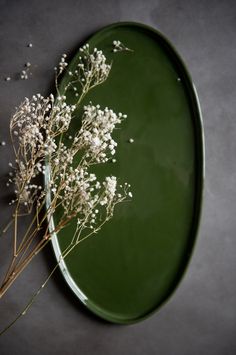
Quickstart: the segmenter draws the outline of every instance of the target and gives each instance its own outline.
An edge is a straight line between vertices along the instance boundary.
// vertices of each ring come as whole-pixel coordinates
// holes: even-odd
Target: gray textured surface
[[[158,28],[168,36],[183,57],[191,73],[198,90],[203,113],[206,143],[206,183],[203,216],[197,245],[187,274],[174,296],[160,312],[143,322],[132,326],[116,326],[103,322],[86,312],[66,287],[59,274],[55,276],[26,317],[21,320],[7,333],[0,338],[0,355],[69,354],[128,355],[200,355],[231,355],[236,353],[236,257],[235,219],[236,197],[235,191],[236,175],[236,121],[235,117],[236,99],[236,72],[235,68],[236,48],[236,1],[172,0],[96,0],[54,0],[28,1],[0,0],[0,139],[9,142],[8,131],[9,118],[13,109],[23,98],[36,92],[47,93],[53,80],[53,68],[61,53],[74,51],[85,38],[105,25],[118,21],[130,20],[142,22]],[[42,282],[50,267],[50,250],[37,258],[0,303],[0,323],[1,329],[20,310],[34,289]],[[34,62],[33,75],[31,80],[4,82],[4,77],[19,72],[26,61]],[[7,172],[7,163],[11,157],[10,149],[6,147],[0,149],[1,177]],[[7,193],[1,179],[1,225],[10,211],[6,206]],[[0,263],[5,263],[9,243],[7,239],[0,243]],[[33,49],[26,48],[29,42],[33,43]]]

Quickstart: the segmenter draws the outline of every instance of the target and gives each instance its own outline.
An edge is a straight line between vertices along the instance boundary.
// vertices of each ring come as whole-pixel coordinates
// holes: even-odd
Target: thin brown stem
[[[3,236],[8,230],[14,221],[14,219],[12,216],[9,222],[8,222],[1,232],[0,236]]]
[[[17,229],[18,215],[19,201],[18,201],[14,216],[14,242],[13,251],[14,257],[17,256]]]
[[[35,301],[37,297],[45,286],[46,286],[52,276],[56,270],[59,264],[60,263],[57,263],[44,282],[36,292],[35,292],[30,300],[24,308],[12,322],[5,328],[0,332],[0,336],[3,334],[16,323],[18,319],[25,315],[29,309]]]
[[[2,285],[4,285],[10,275],[13,271],[13,268],[16,260],[16,256],[13,255],[12,259],[7,270],[2,282]]]

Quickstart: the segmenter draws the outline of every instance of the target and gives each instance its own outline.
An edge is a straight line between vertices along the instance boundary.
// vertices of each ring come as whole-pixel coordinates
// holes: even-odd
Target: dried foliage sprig
[[[96,86],[102,84],[107,78],[111,69],[111,64],[107,64],[106,59],[102,51],[95,49],[91,50],[87,44],[80,49],[81,55],[76,69],[72,72],[67,70],[66,54],[63,55],[57,68],[55,68],[57,97],[52,96],[44,97],[40,94],[35,95],[30,99],[26,98],[22,104],[18,107],[10,122],[10,133],[16,160],[9,164],[11,168],[10,177],[7,184],[13,184],[15,188],[15,198],[9,203],[14,205],[13,221],[13,246],[11,262],[0,287],[0,299],[24,269],[45,246],[54,234],[66,227],[70,221],[76,219],[74,234],[70,244],[61,254],[60,259],[67,257],[72,250],[84,240],[98,232],[103,225],[113,216],[115,206],[119,203],[132,197],[129,183],[119,184],[115,176],[107,176],[103,181],[99,181],[97,177],[91,170],[93,165],[106,163],[115,155],[117,143],[112,137],[113,130],[128,116],[121,113],[117,114],[107,107],[103,109],[98,105],[89,104],[83,107],[83,112],[81,120],[81,128],[70,137],[69,142],[63,139],[63,135],[68,131],[71,121],[76,118],[75,113],[85,95]],[[26,231],[23,236],[18,234],[18,226],[23,216],[32,214],[32,218]],[[71,79],[65,87],[62,96],[58,84],[58,77],[66,71]],[[54,213],[59,210],[60,217],[53,230],[49,225]],[[66,100],[67,90],[74,90],[74,104],[68,104]],[[39,177],[47,173],[46,185],[40,182]],[[44,221],[49,222],[44,229]]]
[[[133,50],[125,46],[122,42],[118,40],[114,40],[113,43],[113,51],[114,53],[119,52],[126,51],[133,52]]]

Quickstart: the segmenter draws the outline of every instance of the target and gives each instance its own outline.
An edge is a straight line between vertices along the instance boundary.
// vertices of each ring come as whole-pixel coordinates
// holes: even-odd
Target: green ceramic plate
[[[117,160],[115,164],[106,164],[100,174],[105,175],[110,174],[118,176],[121,181],[127,181],[132,185],[133,201],[117,206],[114,218],[94,237],[85,241],[64,261],[60,263],[61,270],[68,285],[83,303],[96,314],[107,320],[118,323],[131,323],[141,320],[159,308],[166,301],[176,288],[188,264],[193,248],[199,223],[203,186],[204,160],[203,134],[200,110],[194,85],[181,59],[173,47],[160,32],[143,25],[134,23],[118,23],[103,29],[87,40],[91,47],[96,47],[103,50],[109,61],[113,62],[111,73],[108,80],[102,85],[94,89],[83,103],[91,102],[109,107],[118,112],[126,113],[129,117],[123,123],[121,129],[116,131],[115,138],[118,142]],[[57,257],[70,241],[73,226],[69,226],[53,238],[53,247]],[[134,52],[112,53],[112,40],[120,40]],[[71,70],[76,66],[80,54],[76,54],[70,65]],[[71,131],[79,129],[79,121],[74,120]],[[64,76],[61,88],[69,78]],[[131,137],[134,141],[133,145],[128,142]]]

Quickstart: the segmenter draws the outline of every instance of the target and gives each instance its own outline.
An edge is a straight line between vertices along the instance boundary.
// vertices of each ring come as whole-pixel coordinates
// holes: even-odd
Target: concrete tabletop
[[[73,53],[86,38],[104,26],[119,21],[134,21],[146,23],[162,31],[175,46],[185,61],[197,88],[203,115],[206,145],[206,176],[203,215],[197,243],[187,274],[173,297],[160,311],[144,321],[134,325],[120,326],[104,322],[85,310],[66,285],[59,272],[55,275],[27,314],[0,338],[0,355],[7,355],[94,355],[236,355],[236,220],[235,216],[236,204],[236,11],[236,3],[232,0],[87,0],[17,0],[0,0],[0,142],[5,140],[6,146],[0,147],[0,209],[1,213],[0,226],[4,225],[10,212],[4,178],[8,171],[8,163],[12,156],[8,131],[10,117],[15,108],[24,98],[38,92],[47,95],[53,82],[53,69],[62,53]],[[9,323],[26,303],[31,295],[44,280],[52,266],[52,253],[50,248],[37,257],[0,302],[0,330]],[[9,235],[0,240],[0,272],[6,264],[11,241]],[[33,75],[29,80],[16,80],[17,76],[26,62],[31,62]],[[3,80],[9,76],[13,79],[9,81]],[[32,42],[32,49],[26,46]]]

